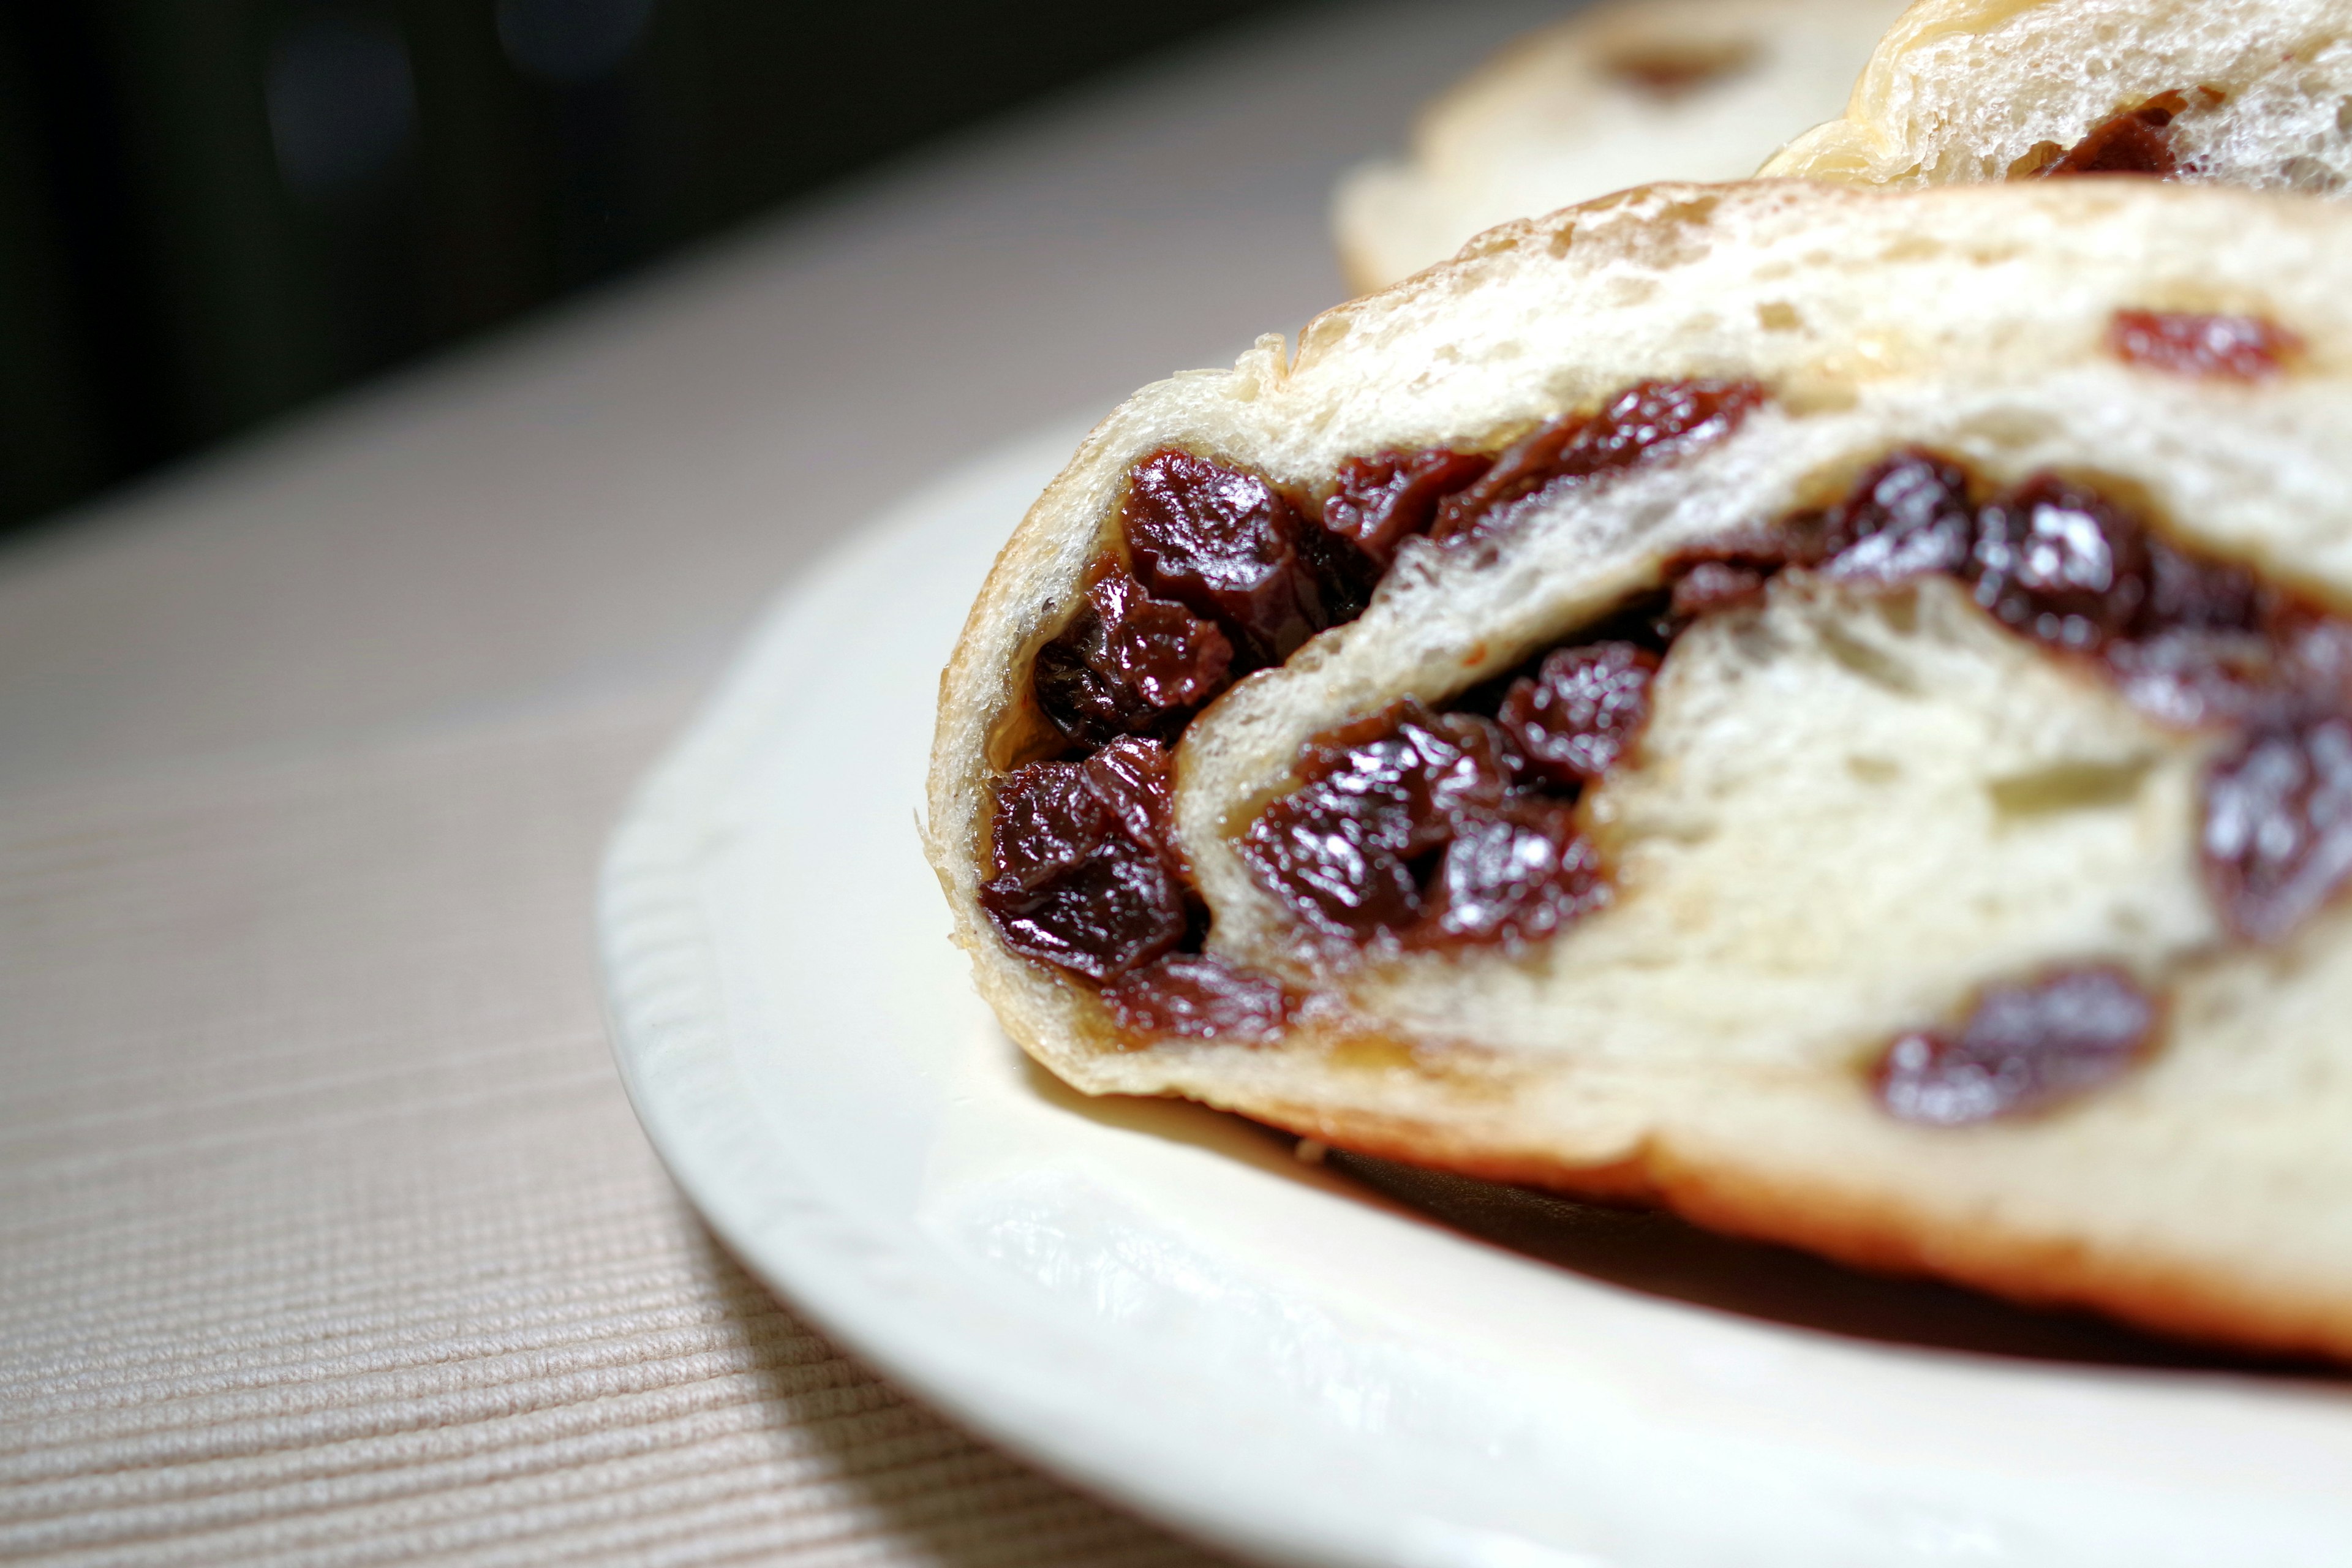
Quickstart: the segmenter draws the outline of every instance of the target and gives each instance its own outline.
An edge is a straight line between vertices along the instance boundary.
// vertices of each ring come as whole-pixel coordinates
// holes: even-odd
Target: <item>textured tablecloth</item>
[[[1304,318],[1339,292],[1322,229],[1328,180],[1352,156],[1398,141],[1412,103],[1549,5],[1329,9],[1175,57],[907,165],[462,361],[405,377],[0,552],[0,1559],[89,1563],[1179,1563],[1199,1552],[977,1442],[814,1335],[731,1262],[658,1169],[622,1097],[601,1028],[589,923],[594,859],[625,795],[762,598],[843,531],[961,458]]]

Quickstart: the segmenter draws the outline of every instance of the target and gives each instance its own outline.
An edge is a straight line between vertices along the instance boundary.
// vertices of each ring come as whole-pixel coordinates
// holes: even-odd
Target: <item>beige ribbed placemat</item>
[[[134,787],[11,800],[0,816],[0,1557],[77,1563],[453,1562],[1171,1563],[1202,1559],[1150,1528],[1072,1492],[949,1426],[824,1342],[743,1275],[684,1204],[651,1156],[617,1085],[599,1019],[588,922],[594,858],[630,780],[680,715],[674,694],[325,756],[194,772]]]
[[[1115,1564],[1204,1561],[1192,1550],[971,1439],[816,1338],[730,1262],[658,1169],[617,1085],[600,1022],[590,926],[594,861],[625,795],[761,601],[846,530],[960,459],[1304,318],[1338,291],[1322,216],[1339,168],[1399,136],[1412,105],[1509,34],[1557,12],[1554,0],[1306,8],[958,143],[463,361],[404,378],[117,501],[54,538],[0,542],[0,1559],[81,1563],[463,1563]]]

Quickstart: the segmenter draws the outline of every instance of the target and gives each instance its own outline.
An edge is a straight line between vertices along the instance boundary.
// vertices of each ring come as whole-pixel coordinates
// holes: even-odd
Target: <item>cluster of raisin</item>
[[[1372,717],[1316,736],[1301,750],[1296,788],[1269,805],[1248,827],[1241,850],[1255,875],[1312,929],[1360,942],[1383,933],[1409,948],[1488,942],[1514,947],[1541,939],[1606,901],[1610,891],[1597,854],[1576,823],[1576,799],[1623,755],[1647,715],[1650,683],[1659,668],[1659,653],[1629,641],[1601,640],[1551,650],[1531,671],[1508,682],[1493,716],[1465,710],[1435,714],[1410,698]]]
[[[1282,662],[1311,636],[1360,616],[1407,539],[1427,536],[1444,547],[1492,534],[1563,491],[1727,435],[1764,396],[1753,383],[1656,382],[1631,387],[1598,409],[1552,419],[1496,455],[1429,448],[1348,459],[1313,493],[1287,493],[1250,472],[1174,448],[1151,453],[1130,468],[1118,518],[1119,545],[1095,564],[1079,613],[1037,653],[1032,679],[1038,708],[1067,743],[1065,756],[1016,768],[1000,786],[983,905],[1010,949],[1108,984],[1114,1006],[1157,1029],[1184,1034],[1217,1018],[1264,1021],[1272,1002],[1257,977],[1218,974],[1199,950],[1205,920],[1169,846],[1166,752],[1190,719],[1237,679]],[[1536,935],[1604,895],[1591,854],[1569,823],[1569,784],[1624,715],[1603,712],[1579,740],[1545,739],[1574,726],[1575,687],[1597,677],[1563,668],[1512,712],[1484,720],[1499,768],[1491,803],[1452,805],[1446,932],[1467,939]]]

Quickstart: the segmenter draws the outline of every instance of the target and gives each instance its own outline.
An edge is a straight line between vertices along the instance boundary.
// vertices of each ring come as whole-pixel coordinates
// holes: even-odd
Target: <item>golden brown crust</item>
[[[1762,174],[1904,186],[2026,177],[2047,166],[2105,122],[2145,104],[2193,95],[2165,132],[2182,164],[2174,177],[2259,188],[2341,195],[2352,151],[2335,115],[2350,79],[2341,72],[2342,44],[2352,32],[2352,8],[2336,0],[1918,0],[1883,37],[1843,114],[1798,136],[1761,167]]]
[[[1719,1233],[1809,1250],[1871,1273],[1964,1283],[2033,1309],[2089,1309],[2158,1334],[2232,1349],[2352,1362],[2352,1310],[2339,1303],[2277,1299],[2242,1289],[2238,1281],[2188,1266],[2092,1248],[2077,1241],[2022,1234],[1990,1222],[1958,1231],[1895,1204],[1832,1183],[1795,1183],[1772,1171],[1687,1157],[1669,1144],[1652,1139],[1629,1157],[1581,1165],[1528,1151],[1502,1152],[1475,1145],[1443,1125],[1336,1108],[1266,1103],[1231,1107],[1257,1121],[1347,1152],[1488,1181],[1544,1189],[1591,1201],[1656,1206]]]
[[[1603,0],[1517,39],[1422,108],[1405,156],[1352,169],[1334,193],[1331,226],[1343,271],[1352,289],[1367,293],[1451,256],[1481,230],[1514,218],[1537,216],[1641,181],[1729,179],[1748,175],[1778,146],[1838,109],[1883,29],[1903,10],[1903,0]]]
[[[1342,1107],[1310,1107],[1276,1103],[1235,1108],[1251,1118],[1347,1152],[1502,1184],[1544,1188],[1596,1201],[1666,1206],[1664,1196],[1653,1178],[1649,1163],[1642,1153],[1592,1164],[1574,1164],[1541,1152],[1496,1150],[1465,1138],[1459,1131],[1425,1121],[1363,1112]]]
[[[1493,1041],[1433,1042],[1412,1071],[1380,1072],[1339,1063],[1328,1040],[1304,1038],[1265,1050],[1169,1043],[1137,1052],[1101,1049],[1101,1004],[1079,985],[1003,950],[975,901],[992,788],[987,740],[1034,647],[1066,612],[1133,458],[1166,442],[1234,454],[1286,483],[1326,470],[1338,456],[1511,426],[1643,376],[1746,371],[1781,388],[1778,448],[1853,422],[1865,430],[1836,460],[1869,460],[1958,396],[2008,402],[1979,423],[1990,442],[2064,421],[2089,387],[2195,435],[2200,426],[2251,431],[2270,462],[2306,465],[2294,507],[2262,513],[2307,520],[2314,539],[2352,538],[2328,497],[2352,495],[2334,472],[2352,333],[2331,261],[2352,231],[2343,208],[2117,181],[1947,190],[1909,197],[1798,184],[1655,188],[1490,233],[1458,260],[1317,319],[1294,361],[1264,345],[1235,369],[1149,388],[1103,424],[1007,543],[943,680],[929,810],[929,848],[983,995],[1023,1049],[1087,1093],[1180,1093],[1361,1152],[1501,1181],[1668,1206],[1720,1229],[1812,1248],[1864,1267],[1956,1279],[2023,1300],[2086,1305],[2166,1332],[2284,1352],[2352,1355],[2352,1299],[2324,1245],[2264,1274],[2232,1275],[2192,1214],[2156,1235],[2040,1213],[2021,1220],[1920,1197],[1948,1172],[1998,1188],[2000,1159],[1927,1130],[1887,1128],[1842,1066],[1787,1099],[1791,1118],[1832,1121],[1856,1158],[1801,1145],[1751,1149],[1707,1076],[1675,1080],[1623,1058],[1579,1057],[1582,1015],[1520,1039],[1516,1068]],[[2277,418],[2259,392],[2156,380],[2117,366],[2105,345],[2112,310],[2179,286],[2186,270],[2204,287],[2257,296],[2314,348]],[[1333,633],[1313,673],[1269,671],[1219,700],[1184,745],[1293,700],[1303,731],[1327,726],[1309,701],[1356,702],[1333,668],[1391,644]],[[2185,437],[2126,462],[2109,420],[2101,469],[2166,483]],[[2110,1171],[2178,1130],[2161,1119],[2097,1146]],[[1219,763],[1249,780],[1278,777],[1297,747],[1280,730],[1257,761]],[[2352,560],[2308,555],[2304,575],[2352,574]],[[1457,347],[1475,377],[1423,374]],[[2256,552],[2295,562],[2311,546],[2290,537]],[[1217,908],[1221,941],[1246,887]],[[2024,416],[2011,392],[2046,384]],[[1873,398],[1904,412],[1874,425]]]
[[[2246,1288],[2240,1279],[2152,1256],[2093,1247],[2078,1240],[2018,1234],[1991,1222],[1962,1229],[1937,1224],[1870,1194],[1821,1184],[1795,1184],[1765,1173],[1685,1163],[1664,1151],[1650,1158],[1646,1173],[1667,1207],[1709,1228],[1811,1249],[1853,1267],[1883,1273],[1945,1279],[1973,1286],[2031,1307],[2086,1307],[2154,1332],[2221,1346],[2352,1361],[2352,1310],[2337,1300],[2277,1298]]]

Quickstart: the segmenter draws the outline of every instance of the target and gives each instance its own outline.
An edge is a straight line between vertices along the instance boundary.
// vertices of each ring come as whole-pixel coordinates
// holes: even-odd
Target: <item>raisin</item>
[[[1976,541],[1976,513],[1969,495],[1968,475],[1955,464],[1927,452],[1906,451],[1879,465],[1863,477],[1848,498],[1829,511],[1816,527],[1822,549],[1830,555],[1822,568],[1826,575],[1845,580],[1893,583],[1933,573],[1961,573],[1969,566]]]
[[[1429,898],[1429,919],[1435,935],[1455,941],[1517,944],[1540,940],[1607,902],[1611,895],[1597,852],[1577,828],[1572,805],[1558,800],[1519,796],[1489,810],[1459,813]]]
[[[2031,480],[2005,498],[1986,507],[1979,517],[1973,563],[1977,601],[2005,624],[2040,641],[2080,652],[2097,653],[2137,622],[2150,595],[2151,560],[2143,527],[2090,490],[2045,475]]]
[[[1314,633],[1336,623],[1313,561],[1300,551],[1305,523],[1297,509],[1261,478],[1177,450],[1163,448],[1134,466],[1121,515],[1136,577],[1154,596],[1172,600],[1220,626],[1231,642],[1240,673],[1279,663]]]
[[[1179,869],[1171,847],[1173,802],[1171,758],[1160,745],[1133,740],[1108,745],[1084,763],[1084,777],[1091,792],[1111,811],[1126,836],[1169,861],[1171,869]]]
[[[1404,539],[1429,531],[1442,501],[1479,479],[1495,465],[1492,457],[1438,449],[1385,453],[1369,458],[1348,458],[1339,467],[1336,489],[1322,509],[1325,529],[1348,542],[1381,570],[1389,566]]]
[[[2261,720],[2294,704],[2281,679],[2288,679],[2280,647],[2263,630],[2174,626],[2114,643],[2105,650],[2104,660],[2126,701],[2159,721],[2179,726]]]
[[[1880,1059],[1874,1086],[1881,1106],[1899,1120],[1940,1126],[1968,1125],[2048,1108],[2114,1080],[2142,1058],[2156,1037],[2158,1005],[2127,973],[2110,965],[2063,970],[2026,984],[1992,988],[1980,994],[1958,1035],[1921,1030],[1899,1037]]]
[[[1297,543],[1300,563],[1313,586],[1318,607],[1316,627],[1318,631],[1354,620],[1365,611],[1386,571],[1386,565],[1372,559],[1345,537],[1311,521],[1301,528]]]
[[[1770,568],[1720,559],[1696,562],[1675,577],[1669,602],[1670,616],[1685,622],[1707,614],[1750,606],[1761,601]]]
[[[2112,319],[2108,339],[2109,349],[2125,362],[2179,375],[2254,382],[2277,377],[2303,346],[2299,337],[2260,316],[2184,313],[2121,310]]]
[[[1472,538],[1500,531],[1528,510],[1542,507],[1569,489],[1633,468],[1657,456],[1695,449],[1728,436],[1766,396],[1761,385],[1747,381],[1668,381],[1640,384],[1620,394],[1596,414],[1569,414],[1548,423],[1508,447],[1477,482],[1441,501],[1429,532],[1440,542]]]
[[[1050,721],[1073,742],[1099,743],[1131,734],[1171,738],[1191,714],[1225,686],[1234,654],[1223,631],[1176,603],[1153,597],[1114,563],[1103,569],[1087,593],[1086,606],[1070,626],[1038,651],[1033,681],[1039,703]]]
[[[2131,174],[2168,177],[2179,172],[2179,159],[2171,142],[2170,123],[2186,106],[2186,97],[2179,92],[2166,92],[2115,116],[2090,131],[2075,146],[2039,173],[2045,178],[2098,174]]]
[[[1402,932],[1418,922],[1423,908],[1421,862],[1444,848],[1452,837],[1452,815],[1463,808],[1500,804],[1509,784],[1499,734],[1489,721],[1467,714],[1434,718],[1418,702],[1408,698],[1370,719],[1315,737],[1301,750],[1300,787],[1269,805],[1246,830],[1241,849],[1256,878],[1308,922],[1331,934],[1364,938],[1381,931]]]
[[[1172,953],[1131,971],[1105,986],[1103,994],[1124,1033],[1148,1040],[1167,1037],[1262,1043],[1277,1037],[1291,1016],[1294,1002],[1279,982],[1208,953]]]
[[[2152,534],[2147,537],[2148,574],[2146,599],[2131,628],[2102,651],[2105,661],[2128,700],[2159,719],[2183,725],[2275,716],[2302,679],[2292,669],[2300,648],[2324,647],[2302,635],[2311,617],[2242,567],[2189,556]]]
[[[1613,896],[1604,868],[1575,824],[1580,794],[1622,762],[1643,725],[1664,653],[1696,619],[1753,604],[1790,567],[1870,585],[1948,574],[2002,626],[2048,647],[2100,662],[2131,702],[2169,723],[2231,725],[2237,735],[2204,778],[2203,849],[2208,883],[2230,931],[2247,940],[2277,941],[2352,880],[2352,625],[2242,567],[2173,545],[2098,489],[2045,473],[1982,500],[1962,466],[1932,451],[1905,450],[1875,465],[1837,503],[1704,540],[1667,561],[1660,584],[1536,663],[1473,689],[1443,715],[1410,700],[1302,746],[1293,789],[1258,815],[1240,846],[1250,872],[1312,930],[1361,942],[1384,934],[1406,947],[1538,941]],[[1203,1037],[1279,1028],[1281,987],[1201,956],[1207,920],[1170,844],[1168,759],[1160,746],[1234,678],[1284,658],[1311,634],[1359,614],[1407,538],[1456,540],[1490,532],[1568,489],[1723,437],[1764,399],[1755,383],[1651,382],[1532,431],[1495,458],[1437,447],[1347,459],[1311,508],[1254,475],[1170,448],[1135,465],[1121,513],[1133,573],[1108,556],[1096,570],[1082,613],[1036,659],[1039,704],[1086,761],[1032,764],[1004,783],[982,901],[1013,950],[1120,984],[1113,1005],[1132,1030]],[[1929,1121],[1981,1100],[2011,1110],[2047,1094],[2101,1049],[2066,1034],[2068,1011],[2115,976],[1991,992],[1959,1036],[1910,1035],[1889,1056],[1885,1080]],[[2164,370],[2252,379],[2276,373],[2296,342],[2262,319],[2123,311],[2112,326],[2116,353]],[[2012,1028],[2032,1003],[2053,1018],[2037,1046]],[[2126,120],[2160,132],[2173,111],[2158,100]],[[2111,152],[2137,133],[2105,127]]]
[[[1641,43],[1605,58],[1601,66],[1611,78],[1661,100],[1675,100],[1697,89],[1742,73],[1754,65],[1758,53],[1755,44],[1742,38],[1716,41],[1681,39]]]
[[[2253,730],[2209,768],[2204,782],[2202,847],[2208,887],[2231,932],[2252,941],[2275,942],[2336,894],[2352,870],[2352,717],[2328,713]]]
[[[1537,674],[1511,684],[1497,714],[1520,769],[1546,782],[1573,787],[1597,779],[1619,761],[1647,716],[1649,688],[1660,667],[1659,656],[1630,643],[1614,641],[1558,648],[1545,658]]]
[[[1476,941],[1517,944],[1541,939],[1611,896],[1597,853],[1576,828],[1572,803],[1512,786],[1516,760],[1503,727],[1472,713],[1434,717],[1408,699],[1372,719],[1319,735],[1301,749],[1300,787],[1269,805],[1244,834],[1243,855],[1259,881],[1308,924],[1329,934],[1362,941],[1384,932],[1412,947]]]
[[[1187,930],[1186,899],[1180,868],[1170,847],[1168,758],[1154,741],[1129,739],[1114,742],[1087,761],[1037,763],[1014,770],[998,789],[992,844],[992,878],[980,888],[980,901],[1010,950],[1099,980],[1112,977],[1173,948]]]

